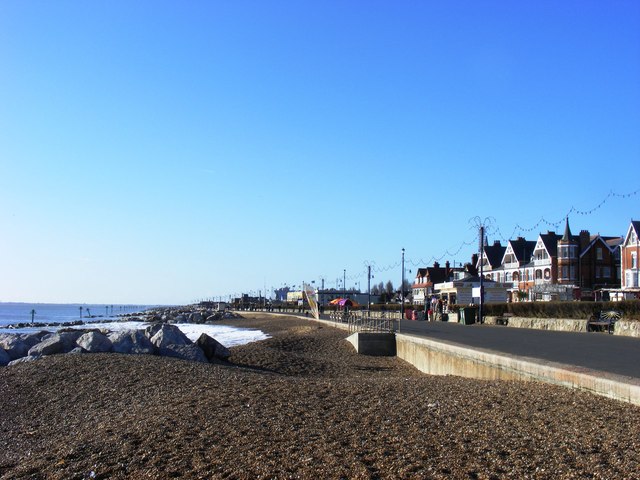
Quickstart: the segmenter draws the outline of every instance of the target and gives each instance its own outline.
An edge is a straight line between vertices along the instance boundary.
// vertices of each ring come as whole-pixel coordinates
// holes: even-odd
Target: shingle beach
[[[205,364],[158,356],[110,354],[58,355],[0,369],[0,479],[214,478],[219,479],[293,478],[314,479],[392,479],[449,478],[460,479],[539,478],[640,478],[640,407],[547,384],[473,380],[425,375],[397,358],[359,356],[345,339],[346,332],[316,323],[290,317],[269,317],[257,315],[224,323],[261,329],[273,338],[232,348],[229,363]]]

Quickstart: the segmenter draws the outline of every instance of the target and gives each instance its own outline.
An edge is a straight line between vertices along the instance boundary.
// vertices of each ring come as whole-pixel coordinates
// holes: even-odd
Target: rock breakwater
[[[10,333],[0,334],[0,366],[12,365],[35,360],[45,356],[60,354],[102,353],[147,354],[174,357],[197,362],[214,362],[220,360],[227,360],[230,354],[228,349],[214,338],[203,332],[194,343],[174,324],[181,323],[209,324],[225,319],[235,319],[239,316],[231,312],[218,312],[200,308],[178,307],[167,307],[121,316],[121,320],[149,323],[146,328],[129,330],[102,328],[91,328],[91,323],[86,324],[78,323],[50,325],[62,328],[56,331],[41,330],[33,333]],[[31,327],[42,328],[38,325],[27,324]],[[70,328],[84,325],[88,328]],[[19,323],[12,328],[21,328]]]

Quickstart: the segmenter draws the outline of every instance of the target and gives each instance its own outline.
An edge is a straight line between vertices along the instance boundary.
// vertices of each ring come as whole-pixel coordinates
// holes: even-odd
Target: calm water
[[[0,333],[30,333],[44,329],[39,327],[28,327],[17,329],[7,329],[2,327],[10,324],[25,323],[31,323],[31,311],[35,310],[34,322],[49,323],[73,322],[81,319],[80,315],[82,312],[82,320],[91,322],[92,328],[106,328],[110,330],[122,328],[129,329],[145,328],[143,322],[123,322],[103,324],[93,323],[102,320],[115,320],[119,314],[139,312],[156,307],[152,305],[126,305],[74,304],[37,304],[15,303],[0,303]],[[265,339],[270,337],[259,330],[233,327],[222,325],[205,325],[183,324],[179,328],[194,342],[202,333],[206,333],[228,347],[244,344]],[[46,326],[45,330],[56,330]]]
[[[34,321],[46,323],[53,322],[70,322],[80,320],[86,320],[115,319],[119,314],[139,312],[154,306],[136,305],[112,305],[90,304],[48,304],[38,303],[34,304],[24,303],[0,303],[0,328],[5,325],[20,323],[31,322],[32,318],[32,311],[35,311]]]

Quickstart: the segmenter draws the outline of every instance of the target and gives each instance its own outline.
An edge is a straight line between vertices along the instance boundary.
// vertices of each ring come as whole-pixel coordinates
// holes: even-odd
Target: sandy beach
[[[225,323],[261,329],[273,338],[233,348],[230,363],[200,364],[165,357],[110,354],[52,356],[33,362],[0,369],[0,478],[73,479],[98,478],[215,478],[226,479],[285,478],[373,479],[420,478],[490,479],[507,478],[638,478],[640,474],[640,408],[593,395],[538,383],[501,382],[427,376],[397,358],[369,357],[356,354],[343,332],[314,322],[288,317],[252,317]]]

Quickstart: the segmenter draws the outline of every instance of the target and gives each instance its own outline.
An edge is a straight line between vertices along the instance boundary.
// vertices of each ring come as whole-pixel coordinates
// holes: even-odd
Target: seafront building
[[[640,297],[640,221],[631,221],[625,237],[615,236],[592,235],[588,230],[583,230],[577,235],[573,235],[567,217],[563,235],[550,231],[539,234],[535,241],[519,237],[503,245],[498,240],[491,245],[485,244],[480,256],[473,259],[473,265],[476,272],[482,270],[483,278],[507,286],[507,301],[594,300],[620,300]],[[424,305],[425,299],[437,293],[435,287],[437,283],[453,282],[455,273],[451,269],[435,266],[418,269],[413,285],[413,305]],[[467,271],[467,277],[475,273]],[[456,280],[465,278],[458,276]]]
[[[636,298],[640,296],[640,270],[638,262],[640,261],[640,221],[631,221],[621,246],[621,294],[626,298],[635,296]]]

